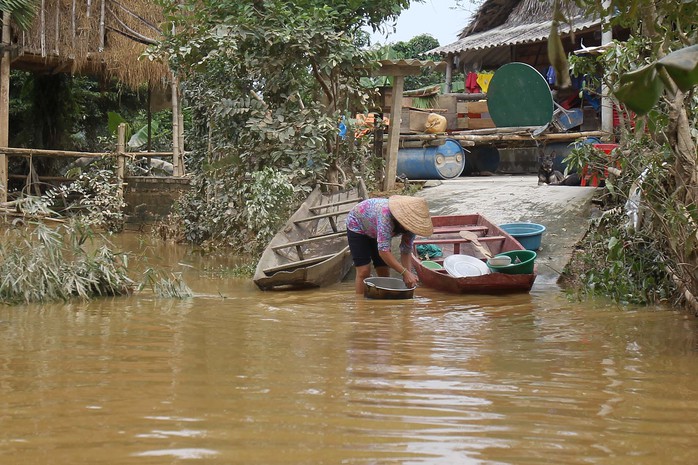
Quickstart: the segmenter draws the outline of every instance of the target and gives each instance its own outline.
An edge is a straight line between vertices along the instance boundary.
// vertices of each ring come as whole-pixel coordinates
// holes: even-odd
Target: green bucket
[[[493,272],[497,272],[509,274],[532,274],[534,271],[534,262],[537,255],[535,251],[527,250],[516,250],[514,251],[504,252],[497,255],[498,256],[510,256],[512,263],[508,265],[500,266],[488,264],[487,265]]]

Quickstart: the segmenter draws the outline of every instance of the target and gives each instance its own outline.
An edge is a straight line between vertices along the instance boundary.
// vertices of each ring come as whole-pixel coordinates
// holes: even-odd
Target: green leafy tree
[[[623,119],[632,123],[624,126],[629,130],[620,134],[621,149],[614,152],[615,159],[622,168],[622,177],[607,182],[611,195],[619,201],[626,200],[623,192],[640,195],[644,220],[642,229],[629,237],[626,231],[608,232],[619,239],[611,250],[617,250],[617,244],[623,244],[626,259],[629,251],[638,248],[638,255],[649,248],[656,250],[657,262],[645,261],[649,266],[660,269],[665,277],[676,286],[675,298],[687,302],[698,311],[698,251],[698,164],[697,147],[698,102],[694,88],[698,81],[698,24],[693,20],[698,14],[698,2],[694,0],[678,2],[656,2],[648,0],[612,0],[606,9],[599,2],[585,1],[590,13],[611,18],[609,26],[620,26],[631,30],[631,38],[624,43],[617,42],[599,57],[591,62],[571,57],[572,68],[579,73],[591,73],[600,69]],[[650,270],[639,274],[636,269],[629,276],[657,276]]]
[[[338,125],[347,108],[359,108],[369,103],[371,96],[360,86],[359,79],[370,66],[370,54],[360,47],[365,41],[364,26],[378,28],[385,18],[394,17],[410,3],[406,0],[354,0],[333,5],[311,0],[202,0],[162,0],[172,32],[152,56],[167,59],[182,79],[193,120],[187,139],[190,145],[189,168],[196,176],[197,193],[183,203],[182,213],[188,226],[187,237],[192,241],[222,240],[240,248],[254,249],[267,240],[249,229],[250,222],[246,212],[257,188],[242,189],[252,183],[271,185],[282,177],[295,187],[294,197],[275,204],[276,212],[264,211],[270,221],[282,222],[295,202],[319,181],[331,186],[349,184],[353,173],[367,165],[353,141],[338,137]],[[276,224],[264,224],[262,230],[271,231]],[[261,172],[270,179],[252,175]]]
[[[441,57],[433,54],[429,55],[424,53],[440,46],[438,40],[428,34],[423,34],[414,37],[406,42],[398,42],[389,46],[395,51],[396,58],[440,61]],[[405,76],[405,90],[411,90],[418,89],[432,85],[440,84],[444,81],[444,77],[443,73],[428,69],[424,69],[418,76]]]

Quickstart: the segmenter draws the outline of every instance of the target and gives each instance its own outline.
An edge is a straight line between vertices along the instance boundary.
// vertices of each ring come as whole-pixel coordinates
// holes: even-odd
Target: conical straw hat
[[[425,199],[419,197],[415,197],[398,195],[389,196],[389,209],[396,220],[406,229],[417,235],[424,237],[430,236],[433,232],[433,227],[427,203]]]

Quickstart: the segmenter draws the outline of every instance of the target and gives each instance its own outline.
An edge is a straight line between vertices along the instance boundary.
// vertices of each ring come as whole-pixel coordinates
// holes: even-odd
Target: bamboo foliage
[[[154,2],[146,0],[42,0],[36,4],[39,9],[33,24],[26,32],[13,34],[13,41],[19,46],[20,54],[17,60],[42,60],[49,69],[69,70],[74,73],[95,75],[105,80],[115,78],[133,87],[148,83],[162,87],[170,79],[167,64],[140,59],[147,46],[160,39],[160,28],[163,21],[162,10]]]

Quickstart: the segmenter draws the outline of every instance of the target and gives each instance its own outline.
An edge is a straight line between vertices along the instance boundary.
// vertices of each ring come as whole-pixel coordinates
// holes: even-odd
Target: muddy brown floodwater
[[[669,309],[619,307],[604,301],[573,303],[552,283],[537,283],[530,294],[511,296],[454,296],[418,289],[412,301],[372,301],[354,297],[352,281],[321,290],[279,293],[258,291],[250,280],[222,278],[214,273],[230,263],[199,258],[173,246],[163,247],[125,236],[118,241],[155,265],[181,270],[196,296],[186,300],[159,299],[145,292],[129,297],[62,304],[0,307],[0,463],[25,465],[274,464],[690,464],[698,454],[698,329],[695,319]]]

